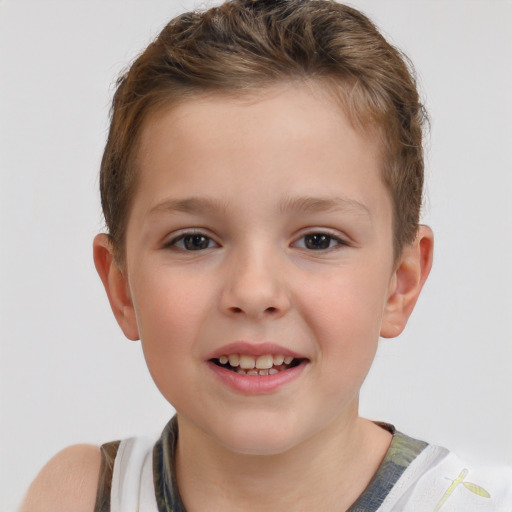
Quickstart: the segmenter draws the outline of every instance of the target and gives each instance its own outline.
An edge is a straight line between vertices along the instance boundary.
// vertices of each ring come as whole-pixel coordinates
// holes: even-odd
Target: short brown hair
[[[423,128],[426,115],[418,94],[413,70],[408,58],[387,42],[370,20],[359,11],[331,0],[233,0],[203,12],[188,12],[173,19],[119,79],[112,106],[110,130],[101,165],[100,184],[103,211],[116,256],[120,262],[124,259],[124,245],[126,226],[132,198],[136,188],[136,167],[137,145],[144,120],[161,106],[183,101],[205,94],[253,92],[276,83],[297,80],[320,80],[334,85],[352,123],[364,131],[375,127],[380,135],[383,158],[383,180],[391,195],[393,206],[394,256],[399,255],[403,246],[413,240],[418,226],[422,197],[424,167],[422,142]]]

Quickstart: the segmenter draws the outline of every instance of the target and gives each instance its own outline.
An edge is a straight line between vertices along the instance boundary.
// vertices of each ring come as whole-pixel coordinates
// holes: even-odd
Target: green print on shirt
[[[463,469],[457,478],[453,480],[451,484],[446,491],[442,498],[439,502],[433,512],[438,512],[445,503],[450,497],[456,488],[461,484],[467,489],[473,493],[479,496],[487,498],[491,497],[487,491],[481,487],[473,483],[469,482],[465,482],[464,480],[468,473],[468,469]]]

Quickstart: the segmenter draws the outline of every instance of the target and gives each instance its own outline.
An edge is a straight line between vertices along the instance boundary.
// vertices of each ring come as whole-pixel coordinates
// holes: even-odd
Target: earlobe
[[[390,282],[390,294],[384,310],[383,320],[380,335],[385,338],[397,337],[404,329],[411,314],[424,284],[430,272],[433,259],[433,232],[428,226],[421,225],[418,229],[415,240],[409,245],[404,248],[397,267]]]
[[[112,244],[107,234],[100,234],[95,237],[93,244],[93,254],[95,266],[105,288],[112,310],[117,321],[123,332],[128,339],[133,340],[139,339],[139,335],[134,308],[130,293],[129,284],[125,274],[115,261]]]

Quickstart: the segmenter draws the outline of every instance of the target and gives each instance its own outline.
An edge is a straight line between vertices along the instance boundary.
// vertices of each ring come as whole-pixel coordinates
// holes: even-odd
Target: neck
[[[176,471],[179,490],[187,510],[193,512],[205,510],[226,512],[243,510],[248,512],[259,510],[274,511],[286,509],[299,510],[347,510],[365,489],[384,457],[391,441],[391,435],[373,423],[355,415],[351,420],[332,424],[325,430],[292,449],[277,455],[247,455],[233,452],[220,445],[193,425],[178,417],[179,437],[176,455]]]

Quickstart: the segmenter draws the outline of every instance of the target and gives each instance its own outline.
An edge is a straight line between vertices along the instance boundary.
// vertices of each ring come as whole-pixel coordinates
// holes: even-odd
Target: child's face
[[[159,389],[179,413],[180,428],[193,425],[194,429],[234,451],[246,453],[280,453],[308,439],[348,424],[357,417],[358,393],[374,357],[386,313],[388,298],[395,290],[392,241],[392,211],[390,198],[381,180],[377,147],[353,129],[340,108],[317,89],[282,85],[253,98],[232,99],[221,96],[189,102],[151,118],[143,133],[140,154],[139,180],[127,228],[126,249],[126,277],[134,313],[127,313],[124,329],[129,336],[141,338],[148,367]],[[216,364],[221,356],[251,356],[294,356],[299,366],[267,375],[243,375]]]

